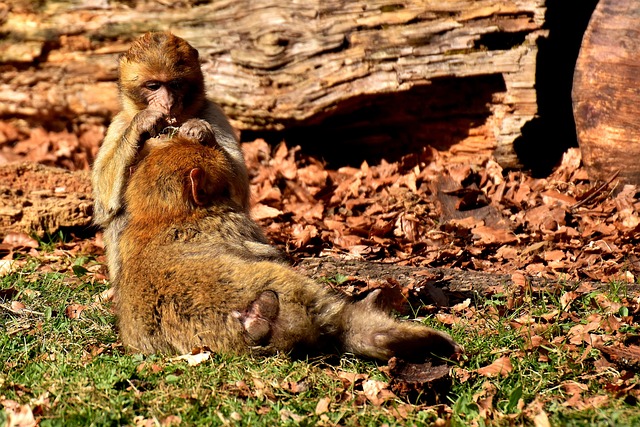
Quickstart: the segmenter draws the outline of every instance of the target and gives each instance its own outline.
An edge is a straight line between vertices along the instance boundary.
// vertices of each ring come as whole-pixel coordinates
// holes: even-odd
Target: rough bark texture
[[[77,135],[103,127],[117,110],[116,63],[118,54],[126,50],[130,41],[144,31],[168,29],[190,41],[200,52],[210,95],[220,103],[233,120],[235,126],[252,137],[261,132],[271,132],[293,143],[306,142],[335,146],[338,157],[346,156],[345,143],[361,156],[364,146],[368,152],[407,152],[412,146],[429,144],[448,149],[465,159],[478,158],[495,150],[497,158],[508,167],[518,163],[511,145],[523,126],[537,114],[535,83],[537,40],[547,34],[542,28],[545,13],[544,0],[464,0],[437,2],[416,0],[394,1],[386,0],[281,2],[274,0],[224,0],[192,6],[187,2],[163,2],[45,1],[39,10],[20,0],[0,7],[1,32],[5,38],[0,41],[0,120],[23,119],[22,126],[41,126],[51,130],[73,130]]]
[[[12,232],[33,232],[41,236],[48,232],[54,233],[62,228],[85,229],[91,225],[92,213],[91,187],[88,171],[72,171],[31,163],[0,166],[0,237]]]
[[[585,164],[592,179],[608,180],[616,171],[620,171],[619,177],[627,183],[640,184],[640,119],[640,72],[640,9],[636,0],[601,0],[596,7],[584,37],[574,76],[573,103],[578,139]]]

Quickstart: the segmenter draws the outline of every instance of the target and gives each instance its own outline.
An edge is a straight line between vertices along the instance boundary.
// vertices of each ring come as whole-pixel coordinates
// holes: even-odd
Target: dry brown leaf
[[[461,219],[453,219],[449,221],[450,225],[460,229],[465,229],[470,230],[484,225],[484,221],[480,219],[475,218],[471,216]]]
[[[279,413],[280,414],[280,418],[282,422],[286,422],[291,420],[295,422],[295,423],[299,423],[303,421],[306,417],[298,415],[290,410],[286,409],[281,409]]]
[[[329,405],[331,401],[331,397],[322,397],[318,402],[315,409],[315,413],[316,415],[320,415],[329,411]]]
[[[508,244],[517,242],[517,237],[509,230],[495,228],[487,226],[478,226],[473,229],[472,232],[477,244],[481,245]]]
[[[605,308],[608,313],[617,314],[623,306],[621,303],[611,300],[608,296],[603,293],[599,293],[594,296],[594,299],[601,308]]]
[[[453,369],[453,373],[455,377],[460,383],[464,383],[470,379],[471,377],[471,372],[463,368],[458,367],[454,367]]]
[[[574,381],[568,381],[562,382],[562,387],[565,392],[570,396],[566,401],[562,403],[563,406],[572,407],[579,409],[584,409],[586,405],[582,398],[582,393],[588,390],[588,386],[584,384],[578,383]]]
[[[584,325],[580,324],[572,326],[567,333],[570,343],[575,345],[579,345],[583,343],[591,344],[592,340],[591,337],[590,332],[597,330],[600,326],[600,319],[590,322]]]
[[[255,393],[256,397],[260,398],[265,397],[273,402],[275,400],[275,396],[270,386],[260,379],[253,376],[252,381],[255,389]]]
[[[36,240],[24,233],[8,232],[1,243],[7,244],[15,248],[20,247],[35,248],[36,250],[39,246],[39,244]]]
[[[537,427],[551,427],[551,425],[548,417],[546,413],[543,409],[539,409],[541,410],[533,417],[534,426]]]
[[[545,241],[540,241],[542,242],[537,242],[530,245],[526,247],[521,251],[521,255],[526,255],[537,252],[549,244]]]
[[[308,226],[304,226],[300,224],[295,224],[291,231],[291,234],[294,239],[293,242],[296,247],[301,247],[307,245],[310,241],[318,235],[318,231],[316,227],[312,225]]]
[[[379,406],[383,403],[388,400],[394,399],[396,397],[394,393],[389,390],[389,385],[387,382],[372,380],[367,380],[363,382],[362,386],[364,394],[369,401],[376,406]]]
[[[488,419],[491,415],[494,410],[493,405],[493,399],[498,391],[496,386],[489,381],[485,381],[482,386],[481,390],[473,395],[473,400],[477,403],[479,410],[480,417],[484,419]]]
[[[561,193],[555,190],[548,190],[541,193],[541,195],[545,204],[554,204],[557,202],[561,204],[571,206],[577,203],[577,200],[573,197],[569,195]]]
[[[343,371],[339,371],[336,373],[339,379],[345,380],[343,382],[347,388],[352,386],[357,382],[361,382],[368,379],[369,376],[367,374],[357,373]]]
[[[467,298],[461,303],[459,303],[451,307],[452,312],[463,312],[467,310],[470,306],[471,302],[471,298]]]
[[[525,275],[520,272],[515,272],[511,274],[511,279],[515,287],[522,289],[525,289],[527,286],[527,280],[525,276]]]
[[[297,171],[297,178],[302,182],[308,185],[321,187],[324,186],[329,175],[327,171],[323,169],[321,165],[317,164],[313,164],[306,167],[300,168]]]
[[[12,400],[5,399],[5,400],[0,401],[4,408],[6,413],[6,427],[34,427],[38,425],[34,417],[32,410],[28,404],[22,405]]]
[[[546,341],[542,336],[538,335],[534,335],[528,336],[528,334],[525,334],[525,349],[530,350],[535,349],[539,347],[543,344],[547,342]]]
[[[560,299],[561,307],[563,311],[566,311],[574,300],[575,300],[581,295],[574,291],[570,291],[565,293],[560,297]]]
[[[506,356],[498,359],[489,365],[476,370],[477,373],[483,376],[491,377],[499,375],[506,377],[513,369],[510,358]]]
[[[461,320],[459,317],[452,314],[440,313],[436,313],[436,319],[440,322],[445,325],[454,325],[460,322]]]
[[[11,309],[16,313],[18,313],[25,309],[26,308],[25,304],[19,301],[12,301],[10,305]]]
[[[277,217],[283,214],[281,210],[261,204],[262,203],[257,203],[252,210],[252,215],[254,219],[259,220],[268,219],[272,219]]]
[[[212,353],[210,349],[206,347],[200,347],[192,350],[192,352],[187,354],[177,356],[168,360],[172,361],[176,361],[183,360],[187,362],[189,366],[196,366],[210,359]]]
[[[75,319],[79,318],[81,314],[84,310],[88,308],[88,306],[79,304],[72,304],[68,306],[67,306],[65,310],[65,314],[67,318],[71,319]]]
[[[180,425],[182,421],[181,417],[177,415],[169,415],[161,420],[160,422],[160,426],[163,427],[171,427]]]
[[[6,276],[7,275],[15,271],[16,267],[16,263],[12,260],[0,260],[0,277]]]
[[[304,379],[299,381],[287,381],[280,384],[281,388],[294,394],[297,394],[305,392],[309,390],[309,383]]]

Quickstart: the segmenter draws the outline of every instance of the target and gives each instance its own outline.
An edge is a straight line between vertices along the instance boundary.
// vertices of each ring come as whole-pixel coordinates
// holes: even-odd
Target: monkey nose
[[[171,105],[160,105],[159,104],[158,109],[162,114],[166,116],[170,116],[172,107]]]
[[[156,95],[157,102],[155,103],[155,107],[166,116],[170,115],[175,103],[174,97],[170,90],[162,86],[158,91]]]
[[[173,100],[170,98],[166,98],[161,100],[162,101],[157,104],[157,109],[161,112],[166,116],[169,116],[174,106],[173,104]]]

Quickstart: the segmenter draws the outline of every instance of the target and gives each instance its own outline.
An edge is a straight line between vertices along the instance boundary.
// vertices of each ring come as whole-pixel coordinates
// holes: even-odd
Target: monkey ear
[[[204,206],[208,201],[208,196],[205,190],[205,186],[206,176],[204,171],[200,168],[192,168],[189,174],[191,191],[191,195],[194,203],[199,206]]]

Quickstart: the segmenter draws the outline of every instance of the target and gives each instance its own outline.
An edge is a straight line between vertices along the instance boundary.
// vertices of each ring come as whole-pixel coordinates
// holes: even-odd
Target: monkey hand
[[[142,147],[147,139],[157,136],[161,131],[165,124],[165,114],[160,111],[153,109],[146,109],[137,113],[134,117],[130,125],[125,134],[125,138],[129,143],[138,147]]]
[[[200,119],[189,119],[179,127],[179,134],[190,139],[196,140],[206,146],[212,147],[217,145],[213,128],[207,121]]]

